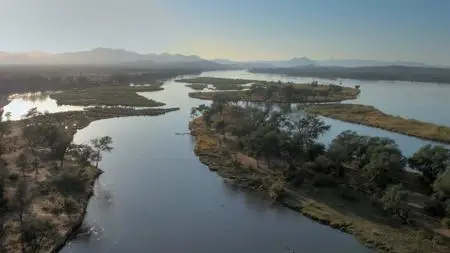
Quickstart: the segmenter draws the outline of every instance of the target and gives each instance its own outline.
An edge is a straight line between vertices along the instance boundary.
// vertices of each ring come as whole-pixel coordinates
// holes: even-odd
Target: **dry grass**
[[[407,135],[441,142],[450,143],[450,127],[442,126],[412,119],[408,119],[387,114],[379,110],[372,106],[355,104],[334,104],[330,105],[321,105],[307,108],[308,112],[319,114],[328,117],[344,121],[375,127],[382,129]]]

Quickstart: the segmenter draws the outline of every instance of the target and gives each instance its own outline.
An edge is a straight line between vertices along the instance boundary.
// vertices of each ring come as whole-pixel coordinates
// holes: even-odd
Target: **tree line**
[[[324,67],[316,66],[318,67],[304,66],[306,67],[294,68],[257,68],[249,70],[255,73],[264,73],[283,74],[293,76],[313,77],[322,78],[340,78],[366,80],[381,80],[404,81],[426,82],[441,83],[450,83],[450,73],[448,68],[422,67],[396,66],[361,67]]]
[[[382,137],[362,136],[353,131],[344,131],[334,138],[330,145],[326,146],[318,141],[318,138],[329,130],[330,126],[315,115],[304,113],[291,114],[246,106],[237,106],[217,97],[210,106],[201,105],[192,109],[191,116],[201,116],[207,126],[221,135],[219,147],[224,150],[227,133],[231,134],[236,141],[239,151],[256,158],[258,169],[261,161],[265,161],[266,167],[270,170],[281,174],[283,183],[295,187],[307,184],[317,187],[336,188],[342,198],[352,201],[367,199],[388,215],[405,223],[412,223],[410,208],[406,203],[406,198],[411,191],[419,191],[428,196],[424,211],[429,215],[441,218],[450,217],[450,150],[440,145],[427,145],[418,150],[412,157],[405,157],[393,139]],[[277,197],[283,196],[282,187],[274,187],[281,192],[270,194]],[[420,173],[412,173],[404,170],[408,165]]]

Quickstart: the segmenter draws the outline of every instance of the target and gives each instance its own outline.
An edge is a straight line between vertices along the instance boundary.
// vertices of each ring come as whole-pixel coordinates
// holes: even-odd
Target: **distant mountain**
[[[187,55],[163,53],[161,54],[142,54],[121,49],[97,48],[92,50],[57,54],[49,54],[37,51],[21,53],[16,53],[0,52],[0,65],[45,65],[56,64],[79,65],[120,65],[127,64],[137,66],[162,66],[168,64],[183,65],[184,67],[188,63],[195,64],[191,66],[204,66],[214,68],[243,68],[247,69],[260,68],[292,68],[316,66],[333,67],[361,67],[384,66],[389,66],[393,65],[415,67],[429,67],[423,63],[404,61],[384,61],[372,60],[350,59],[333,59],[321,61],[313,60],[307,57],[295,57],[287,60],[236,61],[225,59],[216,59],[208,61],[195,55]]]
[[[23,64],[47,64],[100,65],[120,65],[129,63],[132,65],[150,65],[154,66],[158,65],[182,63],[186,65],[188,63],[195,63],[196,66],[209,64],[212,66],[218,66],[216,62],[207,61],[195,55],[184,56],[186,55],[165,53],[159,54],[141,54],[134,52],[121,49],[97,48],[92,50],[57,54],[48,54],[39,52],[19,53],[14,53],[0,52],[0,64],[12,64],[16,65]]]
[[[429,67],[431,66],[422,63],[409,61],[386,61],[372,60],[350,59],[335,59],[325,60],[321,61],[313,60],[307,57],[295,57],[289,60],[278,60],[256,61],[233,61],[226,59],[217,59],[211,60],[223,64],[227,64],[241,67],[242,68],[289,68],[308,67],[312,66],[335,67],[362,67],[385,66],[390,66],[394,65],[398,66],[419,67]]]
[[[390,66],[395,65],[399,66],[418,67],[427,67],[428,65],[422,63],[409,61],[387,61],[371,60],[349,59],[332,59],[328,60],[322,61],[318,61],[319,66],[324,66],[349,67],[363,67],[386,66]]]
[[[277,66],[278,65],[281,67],[295,67],[308,66],[312,66],[317,64],[316,61],[310,59],[306,57],[296,57],[291,59],[290,60],[278,62]]]
[[[260,61],[233,61],[226,59],[215,59],[211,61],[213,61],[221,64],[225,64],[232,65],[237,67],[246,68],[264,68],[287,67],[309,66],[317,64],[316,63],[316,62],[306,57],[296,57],[289,60],[281,60],[275,61],[277,60],[270,61],[272,60]]]

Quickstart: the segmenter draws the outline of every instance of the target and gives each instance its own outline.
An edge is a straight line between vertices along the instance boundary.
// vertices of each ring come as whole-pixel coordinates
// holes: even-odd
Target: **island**
[[[249,107],[233,105],[223,100],[214,100],[210,106],[200,105],[192,110],[193,120],[188,124],[195,141],[195,152],[201,162],[224,178],[226,182],[246,190],[259,192],[271,199],[321,223],[351,234],[368,246],[376,249],[380,252],[437,252],[442,253],[450,251],[449,235],[450,221],[444,214],[435,212],[450,198],[450,171],[445,171],[447,159],[437,162],[432,155],[439,151],[444,157],[450,157],[450,150],[440,147],[425,146],[410,158],[406,159],[394,141],[388,138],[363,136],[351,131],[346,131],[338,135],[327,148],[317,140],[331,127],[313,114],[306,114],[294,119],[280,113]],[[404,170],[408,161],[414,169],[420,170],[423,174],[413,173]],[[427,165],[431,161],[435,161],[435,170],[431,171]]]
[[[256,80],[238,79],[225,78],[207,77],[196,77],[198,78],[184,79],[179,79],[175,81],[190,84],[186,85],[186,86],[196,90],[201,90],[208,87],[208,84],[212,86],[217,90],[241,90],[247,88],[243,85],[247,84],[261,82]]]
[[[189,97],[206,100],[212,100],[216,97],[219,97],[224,100],[231,101],[265,102],[284,103],[310,103],[331,102],[335,102],[357,98],[360,92],[359,88],[347,87],[332,84],[320,85],[317,81],[306,84],[301,84],[261,81],[254,80],[232,79],[214,78],[212,81],[224,83],[231,82],[234,86],[233,82],[251,84],[251,86],[241,90],[235,91],[225,91],[195,92],[189,93]]]
[[[420,138],[446,143],[450,143],[450,127],[438,125],[432,123],[424,122],[413,119],[408,119],[387,114],[379,110],[372,106],[357,104],[327,104],[325,105],[316,105],[311,107],[307,107],[305,111],[312,113],[319,114],[323,116],[343,121],[369,126]]]
[[[90,88],[66,90],[64,91],[54,92],[49,96],[56,100],[58,105],[67,105],[90,106],[112,106],[119,105],[123,106],[146,107],[156,107],[165,105],[164,103],[153,101],[137,94],[137,92],[151,92],[164,90],[163,89],[160,84],[152,84],[154,85],[132,86],[116,85],[102,86]]]

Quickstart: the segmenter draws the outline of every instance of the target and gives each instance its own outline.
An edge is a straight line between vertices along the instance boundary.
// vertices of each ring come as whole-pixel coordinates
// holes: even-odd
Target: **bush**
[[[425,213],[433,217],[444,217],[446,213],[445,207],[443,203],[437,200],[430,200],[425,203],[424,210]]]
[[[16,172],[11,172],[9,175],[9,180],[13,182],[16,182],[19,178],[19,174]]]
[[[284,191],[284,182],[280,180],[277,180],[269,187],[268,192],[269,190],[269,195],[273,200],[277,200],[283,197]]]
[[[342,184],[338,186],[340,197],[346,200],[353,202],[358,202],[359,200],[359,194],[352,188],[346,185]]]
[[[449,228],[450,228],[450,218],[445,218],[443,219],[442,219],[441,223],[444,227]]]
[[[337,183],[335,178],[332,177],[332,176],[320,173],[315,174],[313,180],[313,185],[317,187],[321,187],[330,188],[335,187]]]
[[[315,162],[316,166],[316,170],[321,172],[329,174],[331,171],[333,164],[333,162],[327,157],[323,155],[320,155],[316,157]]]

